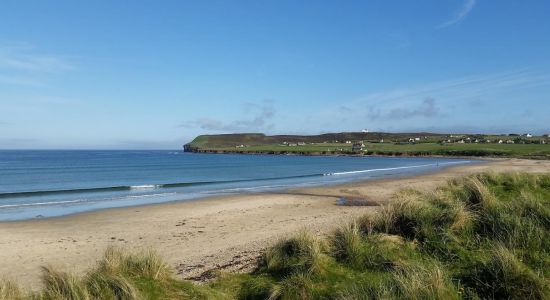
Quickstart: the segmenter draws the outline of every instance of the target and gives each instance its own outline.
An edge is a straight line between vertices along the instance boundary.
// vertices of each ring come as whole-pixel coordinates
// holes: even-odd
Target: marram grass
[[[256,270],[250,274],[220,274],[215,281],[202,285],[196,285],[173,278],[171,269],[152,251],[128,252],[122,249],[109,248],[97,265],[84,276],[78,277],[46,267],[43,272],[43,289],[36,293],[26,293],[9,281],[0,281],[0,298],[7,299],[348,299],[550,299],[550,174],[488,173],[451,180],[444,186],[430,193],[408,190],[399,192],[393,201],[376,213],[346,222],[323,238],[304,231],[278,241],[268,249]]]
[[[5,279],[1,279],[3,280],[0,280],[0,299],[22,299],[23,297],[22,291],[21,291],[20,287],[13,282]]]

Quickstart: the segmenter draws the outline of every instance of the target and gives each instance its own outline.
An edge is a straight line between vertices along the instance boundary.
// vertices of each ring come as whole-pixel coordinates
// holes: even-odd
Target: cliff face
[[[188,144],[186,144],[183,146],[184,152],[197,152],[198,148],[197,147],[193,147],[190,143]]]

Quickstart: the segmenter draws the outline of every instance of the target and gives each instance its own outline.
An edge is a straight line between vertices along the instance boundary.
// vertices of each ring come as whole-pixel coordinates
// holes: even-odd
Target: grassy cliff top
[[[259,133],[251,133],[208,135],[199,136],[185,146],[185,151],[198,152],[225,153],[235,153],[294,154],[320,155],[337,154],[390,155],[423,156],[437,155],[442,156],[479,156],[537,158],[550,159],[550,139],[546,137],[529,137],[517,135],[446,134],[419,132],[412,133],[356,132],[343,132],[314,135],[276,135],[270,136]],[[360,142],[361,148],[353,147],[354,142]]]
[[[404,141],[410,138],[420,137],[424,139],[435,140],[442,139],[450,135],[447,134],[429,133],[425,132],[409,133],[396,133],[374,132],[362,133],[364,132],[343,132],[339,133],[328,133],[316,135],[274,135],[270,136],[260,133],[244,133],[230,134],[208,135],[200,135],[187,145],[198,147],[219,148],[236,146],[243,144],[251,145],[251,146],[288,143],[297,143],[301,142],[308,143],[328,143],[363,140],[364,141],[378,141],[382,139],[390,141]]]

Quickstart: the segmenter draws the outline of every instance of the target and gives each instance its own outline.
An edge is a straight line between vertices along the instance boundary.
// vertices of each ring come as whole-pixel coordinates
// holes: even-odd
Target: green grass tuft
[[[105,273],[121,273],[133,276],[138,276],[153,279],[165,279],[170,277],[171,273],[170,267],[167,265],[157,253],[151,250],[142,251],[137,253],[127,253],[120,249],[112,247],[109,247],[106,251],[104,257],[98,264],[98,270]]]
[[[43,267],[42,282],[43,280],[44,289],[38,298],[46,300],[64,299],[83,300],[92,299],[91,295],[90,295],[84,282],[72,274],[57,271],[50,267]]]
[[[302,231],[294,237],[286,240],[280,240],[266,252],[264,260],[266,267],[266,271],[275,275],[281,275],[295,273],[309,274],[309,275],[322,273],[325,266],[325,256],[324,251],[326,247],[324,243],[317,237],[305,231]]]

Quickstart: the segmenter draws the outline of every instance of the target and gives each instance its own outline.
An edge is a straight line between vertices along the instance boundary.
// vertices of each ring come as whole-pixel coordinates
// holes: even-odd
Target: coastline
[[[247,270],[263,250],[278,238],[304,228],[320,233],[326,232],[342,223],[345,219],[376,211],[376,206],[345,206],[335,204],[340,197],[360,197],[376,203],[384,203],[391,200],[391,196],[398,190],[409,187],[430,190],[452,178],[489,170],[498,171],[550,172],[550,161],[511,159],[503,159],[479,163],[445,167],[441,170],[420,175],[362,181],[338,185],[293,189],[286,192],[223,196],[185,201],[106,209],[54,218],[4,222],[0,222],[0,262],[0,276],[8,277],[32,288],[39,287],[40,265],[51,265],[61,270],[79,273],[90,267],[109,245],[133,248],[152,248],[158,251],[176,271],[178,277],[193,278],[201,277],[205,271],[221,269],[227,271]]]
[[[341,156],[346,157],[369,157],[398,158],[400,157],[405,158],[434,158],[457,159],[480,160],[492,160],[515,159],[523,159],[544,160],[547,158],[514,156],[480,156],[458,155],[440,155],[436,154],[416,155],[405,153],[398,155],[381,154],[371,153],[367,154],[340,152],[325,153],[317,152],[296,152],[288,151],[290,152],[278,151],[243,151],[221,150],[199,149],[201,150],[185,151],[183,153],[210,154],[224,154],[247,155],[265,155],[288,156],[314,156],[337,157]]]
[[[41,184],[42,188],[29,191],[20,191],[0,193],[0,198],[8,198],[8,202],[2,202],[0,206],[0,222],[8,222],[52,218],[120,207],[133,207],[158,203],[164,203],[205,199],[222,196],[256,193],[277,193],[291,189],[324,186],[331,186],[380,178],[394,178],[416,174],[424,174],[456,164],[478,163],[484,160],[471,159],[467,160],[455,158],[388,158],[388,166],[376,165],[379,158],[366,158],[360,157],[334,158],[326,157],[321,164],[338,159],[340,169],[334,167],[310,169],[306,167],[295,170],[295,174],[270,176],[262,175],[257,178],[218,180],[207,181],[203,175],[199,181],[193,180],[169,179],[165,181],[149,178],[137,183],[118,182],[114,177],[114,181],[104,180],[97,185],[91,184],[73,188],[59,187],[54,184],[54,188]],[[99,197],[93,192],[121,193]],[[87,181],[87,177],[74,180],[76,186]],[[197,154],[196,158],[208,158],[208,155]],[[21,201],[9,202],[11,197],[15,200],[21,196]],[[287,160],[294,161],[301,158],[295,157]],[[275,158],[286,162],[287,158]],[[40,195],[47,197],[39,200]],[[393,163],[402,161],[402,165]],[[32,197],[25,203],[26,197]],[[252,155],[244,160],[250,160]],[[94,198],[91,202],[85,201]],[[210,174],[216,178],[216,174]]]

